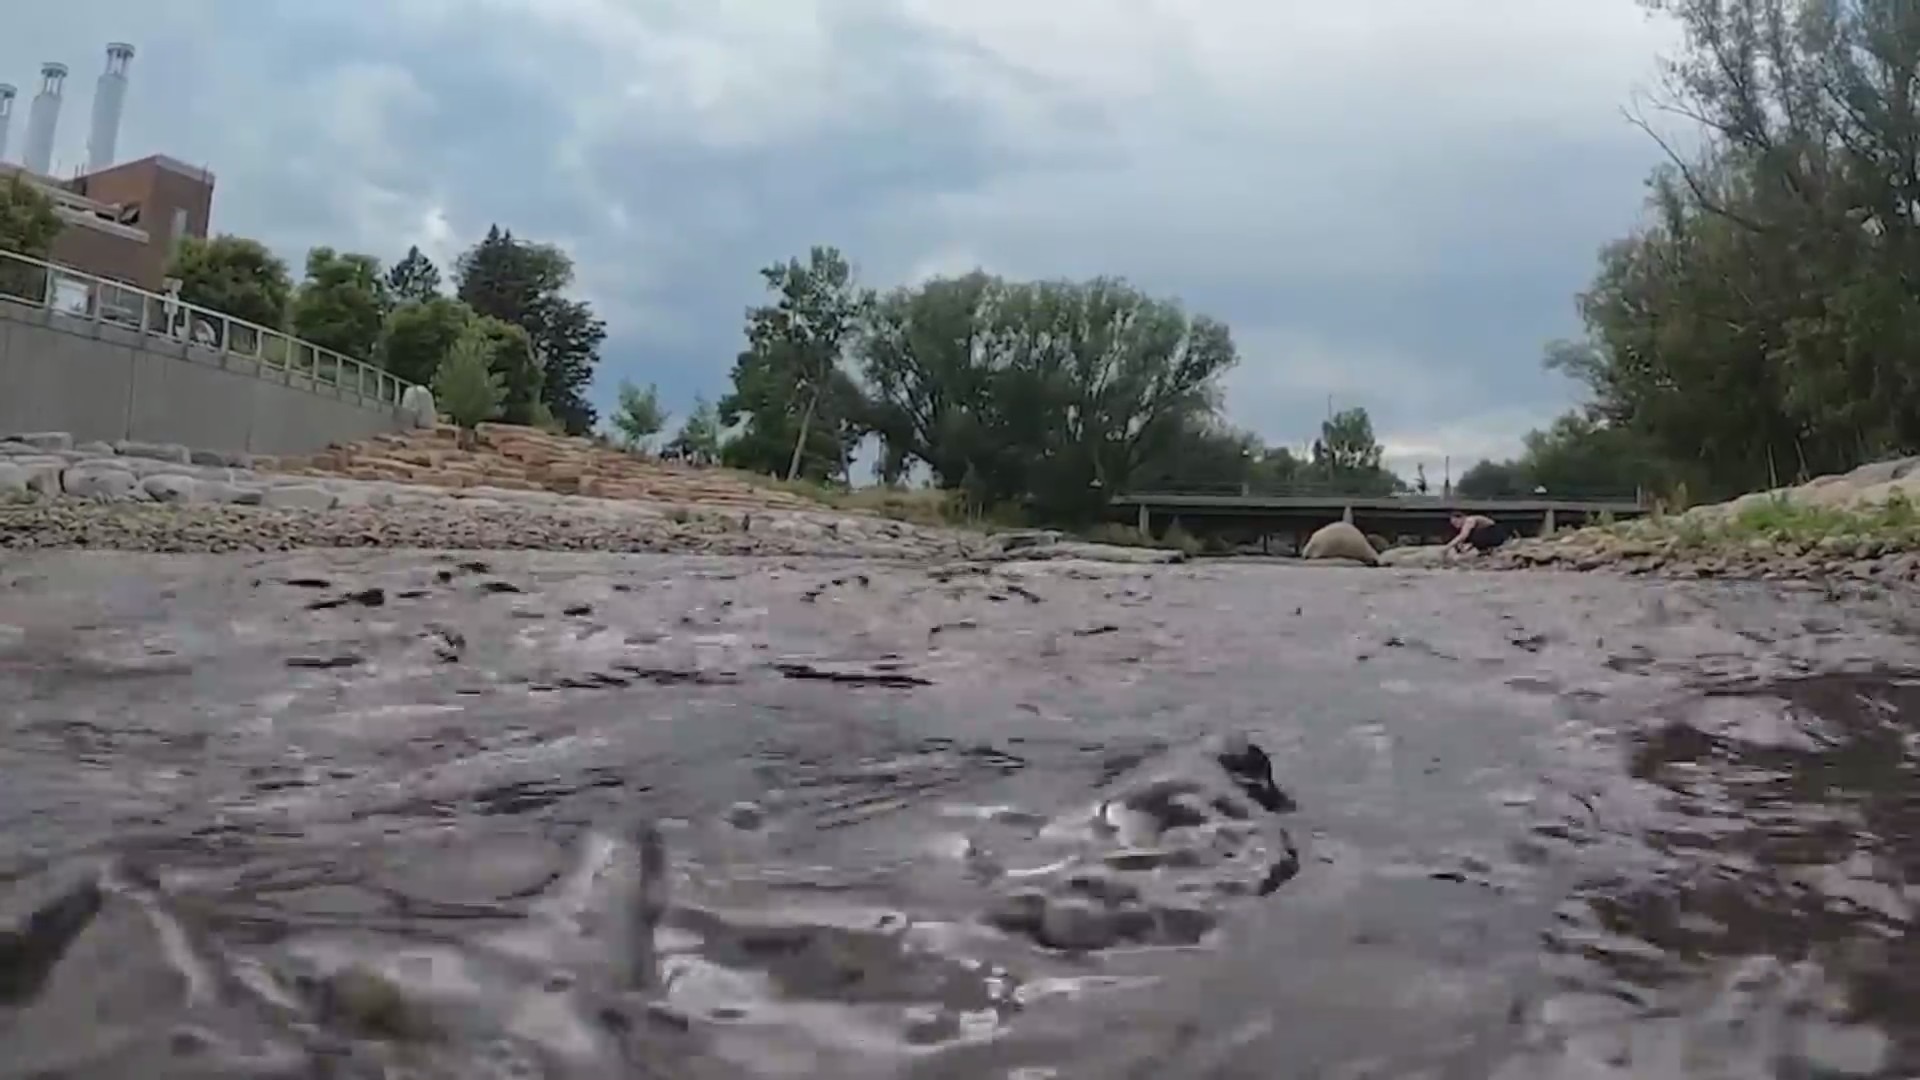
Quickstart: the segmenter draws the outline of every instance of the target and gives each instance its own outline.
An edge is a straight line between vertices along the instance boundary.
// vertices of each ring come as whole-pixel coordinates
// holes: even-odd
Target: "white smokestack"
[[[107,46],[106,66],[98,80],[92,106],[92,116],[88,147],[88,172],[98,172],[114,164],[117,139],[128,85],[128,69],[134,54],[133,46],[123,43],[112,43]]]
[[[5,160],[10,125],[14,101],[16,97],[16,89],[13,85],[0,83],[0,162]]]
[[[42,66],[42,86],[30,105],[26,142],[23,154],[23,165],[30,171],[44,175],[50,174],[54,141],[62,99],[64,80],[69,70],[63,63],[49,62]]]

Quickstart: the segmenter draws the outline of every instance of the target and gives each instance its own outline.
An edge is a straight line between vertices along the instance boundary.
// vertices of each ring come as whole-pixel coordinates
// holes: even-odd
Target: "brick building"
[[[181,239],[208,236],[214,181],[213,174],[164,155],[154,155],[62,181],[26,172],[18,167],[0,162],[0,180],[10,173],[20,173],[52,197],[65,226],[54,242],[50,260],[101,277],[124,282],[153,291],[162,291],[166,265]]]
[[[19,174],[50,195],[65,226],[53,244],[51,261],[101,277],[159,292],[164,288],[165,267],[182,239],[207,237],[215,178],[209,171],[161,154],[116,164],[114,157],[132,47],[117,42],[107,47],[107,62],[96,89],[86,170],[64,181],[53,175],[52,149],[63,98],[66,66],[56,63],[44,64],[40,92],[33,100],[21,165],[0,161],[0,180]],[[12,87],[0,87],[0,115],[0,156],[4,151]]]

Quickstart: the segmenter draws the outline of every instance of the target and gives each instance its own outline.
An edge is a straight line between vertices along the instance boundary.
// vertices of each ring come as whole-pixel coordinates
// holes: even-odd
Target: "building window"
[[[188,219],[188,212],[186,208],[175,208],[173,212],[169,241],[172,252],[177,253],[187,235]]]

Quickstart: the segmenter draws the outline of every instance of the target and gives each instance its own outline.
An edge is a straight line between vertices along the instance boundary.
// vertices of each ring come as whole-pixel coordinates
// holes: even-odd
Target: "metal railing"
[[[57,315],[116,327],[210,351],[222,358],[234,357],[257,362],[256,375],[315,392],[328,390],[358,398],[362,404],[398,405],[410,383],[368,363],[223,313],[10,251],[0,250],[0,299],[45,309]]]
[[[1484,503],[1531,503],[1540,501],[1647,503],[1646,492],[1611,489],[1551,489],[1526,493],[1512,493],[1483,496],[1462,494],[1456,489],[1448,493],[1435,485],[1425,494],[1414,491],[1354,491],[1351,485],[1319,480],[1302,480],[1279,485],[1241,484],[1193,484],[1174,487],[1158,486],[1125,491],[1122,498],[1149,499],[1160,497],[1234,497],[1396,499],[1415,505],[1445,501]]]

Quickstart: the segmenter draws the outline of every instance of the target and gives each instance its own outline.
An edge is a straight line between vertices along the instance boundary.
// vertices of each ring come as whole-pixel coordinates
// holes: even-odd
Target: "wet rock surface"
[[[1579,575],[1407,574],[1266,564],[1154,566],[1039,559],[912,566],[822,559],[345,551],[215,556],[12,550],[0,558],[0,1011],[0,1076],[681,1077],[1908,1076],[1920,1069],[1917,768],[1920,652],[1905,603],[1788,586],[1653,583]]]

